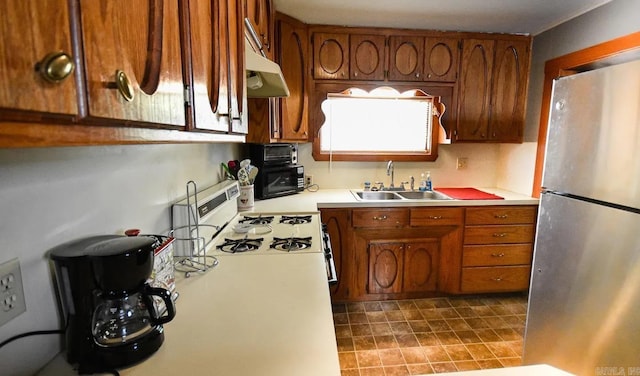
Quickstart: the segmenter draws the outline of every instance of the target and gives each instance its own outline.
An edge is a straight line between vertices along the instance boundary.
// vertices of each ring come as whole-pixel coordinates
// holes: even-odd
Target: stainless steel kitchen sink
[[[451,200],[451,198],[437,191],[365,191],[351,190],[357,200],[364,201],[368,201],[375,200],[379,201],[396,200]]]

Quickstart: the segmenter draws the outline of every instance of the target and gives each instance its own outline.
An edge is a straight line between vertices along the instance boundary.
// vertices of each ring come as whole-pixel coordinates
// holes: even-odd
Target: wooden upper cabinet
[[[530,57],[530,39],[514,38],[515,39],[481,40],[465,40],[463,43],[461,73],[459,83],[457,130],[455,137],[457,141],[521,142],[523,132]]]
[[[514,41],[508,40],[500,40],[496,42],[493,81],[491,96],[492,100],[489,129],[491,139],[503,142],[522,142],[523,134],[529,67],[529,41],[518,40]]]
[[[350,34],[350,76],[349,78],[353,80],[384,80],[385,76],[385,47],[386,37],[383,35],[372,35]]]
[[[0,55],[0,110],[13,110],[43,113],[50,115],[76,115],[78,111],[75,78],[72,70],[75,63],[71,45],[71,32],[69,20],[69,8],[66,0],[39,0],[35,1],[13,0],[2,0],[0,5],[0,51],[4,51]],[[62,79],[58,82],[50,82],[46,79]]]
[[[280,136],[283,141],[308,141],[308,113],[307,74],[308,58],[307,54],[308,46],[308,32],[305,24],[286,15],[277,13],[276,20],[278,43],[276,55],[291,96],[280,99],[279,113],[280,125]]]
[[[491,95],[491,83],[494,60],[495,41],[489,40],[468,39],[463,42],[462,57],[459,84],[457,130],[455,134],[456,140],[472,141],[487,140],[490,111]]]
[[[349,79],[349,34],[335,33],[313,33],[313,54],[314,68],[313,70],[315,79]]]
[[[272,0],[245,0],[245,15],[250,21],[261,43],[265,53],[269,58],[273,58],[273,51],[274,25],[275,9],[274,9]]]
[[[456,38],[425,38],[425,42],[424,77],[425,81],[450,82],[455,82],[458,75],[459,53],[459,47],[460,39]]]
[[[84,57],[84,72],[87,95],[87,117],[92,118],[114,119],[121,120],[120,126],[130,121],[158,125],[185,126],[184,92],[178,8],[178,1],[151,0],[146,2],[136,2],[135,6],[124,0],[97,1],[91,0],[81,0],[79,5]]]
[[[417,36],[390,36],[389,41],[389,80],[394,81],[423,81],[424,45],[424,38]]]
[[[190,0],[188,8],[190,35],[189,43],[191,52],[190,56],[192,73],[194,128],[202,130],[208,130],[243,134],[247,132],[247,124],[243,119],[246,102],[244,83],[244,44],[243,24],[238,22],[243,11],[237,0],[214,2],[207,0]]]

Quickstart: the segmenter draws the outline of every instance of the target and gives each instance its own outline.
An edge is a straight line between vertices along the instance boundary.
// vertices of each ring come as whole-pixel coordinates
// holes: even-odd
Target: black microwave
[[[254,183],[255,195],[256,199],[264,199],[288,195],[300,192],[304,190],[304,166],[295,164],[275,166],[263,166],[259,171]]]

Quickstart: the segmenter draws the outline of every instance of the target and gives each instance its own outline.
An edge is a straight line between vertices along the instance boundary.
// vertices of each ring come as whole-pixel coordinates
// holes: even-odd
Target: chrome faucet
[[[394,181],[394,164],[392,160],[389,160],[387,164],[386,172],[387,176],[391,176],[391,180],[390,184],[389,189],[391,189],[395,188]]]

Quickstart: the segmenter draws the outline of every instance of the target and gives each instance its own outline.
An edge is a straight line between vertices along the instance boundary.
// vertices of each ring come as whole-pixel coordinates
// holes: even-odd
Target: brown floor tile
[[[340,352],[339,355],[338,353],[339,357],[340,368],[343,369],[358,368],[355,352]]]
[[[436,373],[455,372],[458,370],[453,362],[446,362],[444,363],[431,363],[431,365]]]
[[[360,376],[385,376],[384,369],[385,368],[379,367],[373,367],[369,368],[361,368],[360,371]]]
[[[430,363],[443,362],[447,362],[452,361],[443,346],[427,346],[422,348],[426,356]]]
[[[364,351],[356,351],[356,356],[359,368],[366,367],[372,367],[381,366],[382,364],[377,350],[366,350]]]
[[[398,343],[399,347],[411,347],[420,346],[420,345],[417,339],[414,334],[410,333],[408,334],[396,334],[395,336],[396,340]]]
[[[361,312],[357,313],[348,313],[349,321],[352,324],[363,324],[368,323],[367,317],[365,313],[364,312]]]
[[[434,372],[433,368],[428,364],[424,363],[426,364],[408,364],[407,367],[408,368],[411,375],[416,375],[433,374]]]
[[[523,336],[526,319],[526,294],[508,295],[479,295],[473,296],[362,302],[332,305],[334,321],[342,375],[353,376],[416,375],[492,368],[510,367],[520,365],[523,345]]]
[[[389,324],[387,323],[375,323],[370,325],[371,326],[371,330],[374,335],[389,335],[393,334],[393,333]]]
[[[382,311],[377,311],[373,312],[366,312],[366,316],[368,320],[368,322],[372,323],[387,322],[387,319],[384,312]]]
[[[354,351],[354,345],[353,340],[350,336],[349,338],[337,338],[337,347],[339,352]]]
[[[400,365],[398,366],[384,367],[385,375],[388,376],[409,376],[410,374],[408,369],[406,365]]]
[[[453,361],[460,361],[473,360],[472,356],[464,345],[451,345],[449,346],[443,346],[445,350],[449,356]]]
[[[354,348],[356,351],[361,350],[373,350],[377,349],[375,341],[373,336],[364,336],[360,337],[353,337],[353,344]]]
[[[394,336],[392,335],[383,335],[381,336],[374,336],[377,348],[379,349],[383,349],[398,348],[399,346]]]
[[[438,338],[435,333],[415,333],[415,335],[417,339],[421,346],[429,346],[440,345],[440,340],[439,342]]]
[[[403,365],[404,361],[401,350],[398,348],[391,349],[377,350],[380,357],[381,361],[384,366]]]
[[[357,336],[363,336],[372,335],[371,325],[369,324],[352,324],[351,326],[350,324],[351,330],[351,332],[354,337]]]

